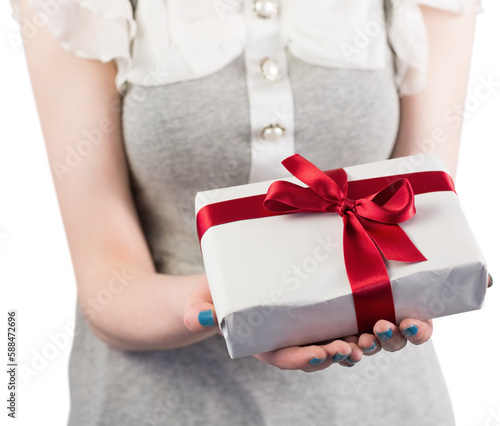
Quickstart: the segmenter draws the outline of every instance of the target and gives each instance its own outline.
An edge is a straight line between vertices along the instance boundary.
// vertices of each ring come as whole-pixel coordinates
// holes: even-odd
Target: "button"
[[[279,80],[281,76],[279,67],[278,62],[274,60],[266,57],[266,58],[262,59],[259,65],[261,74],[267,81],[272,82]]]
[[[266,19],[274,17],[278,14],[279,6],[277,0],[254,0],[254,10],[259,18]]]
[[[286,131],[286,129],[280,125],[276,123],[271,123],[261,129],[260,134],[261,139],[272,142],[272,141],[276,141],[280,139],[285,135]]]

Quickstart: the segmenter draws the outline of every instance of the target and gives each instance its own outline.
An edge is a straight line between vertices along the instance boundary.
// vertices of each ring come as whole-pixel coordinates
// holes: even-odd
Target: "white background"
[[[7,310],[18,310],[19,360],[24,369],[19,375],[18,418],[13,424],[24,425],[44,424],[65,425],[69,406],[67,370],[75,303],[75,282],[30,87],[23,54],[14,39],[19,30],[10,16],[8,2],[1,2],[0,8],[0,292],[0,327],[6,330]],[[465,121],[457,182],[458,194],[494,277],[500,280],[499,215],[500,147],[500,3],[496,0],[483,0],[486,12],[479,16],[469,88],[468,116]],[[459,426],[500,425],[500,364],[497,359],[500,349],[499,323],[500,297],[500,281],[488,292],[484,310],[435,320],[434,340],[449,387]],[[0,381],[0,424],[6,424],[7,374],[1,373]],[[479,100],[473,94],[484,79],[496,82],[487,99]],[[0,363],[6,365],[6,340],[2,337]]]

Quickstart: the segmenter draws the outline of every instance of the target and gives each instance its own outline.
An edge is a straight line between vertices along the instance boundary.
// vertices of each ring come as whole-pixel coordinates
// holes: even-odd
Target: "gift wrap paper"
[[[200,242],[207,276],[221,332],[225,338],[230,356],[236,358],[292,346],[318,342],[359,333],[351,289],[344,263],[342,218],[336,213],[298,213],[238,221],[210,227],[203,235]],[[412,263],[385,261],[391,284],[397,323],[406,318],[429,319],[477,309],[483,305],[488,276],[484,259],[461,209],[457,195],[452,190],[415,195],[416,214],[410,219],[399,224],[427,261]],[[424,171],[440,171],[445,169],[441,159],[431,153],[345,168],[349,181]],[[273,180],[251,184],[202,192],[196,195],[196,212],[208,204],[266,193]],[[293,176],[283,180],[306,186]]]

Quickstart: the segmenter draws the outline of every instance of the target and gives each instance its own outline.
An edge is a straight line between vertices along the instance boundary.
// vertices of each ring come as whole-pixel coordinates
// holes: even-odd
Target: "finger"
[[[253,355],[259,360],[267,364],[275,366],[283,370],[302,370],[308,372],[321,370],[326,368],[332,364],[334,356],[340,353],[343,354],[344,359],[348,357],[351,353],[351,348],[350,344],[341,340],[337,340],[326,345],[314,345],[302,347],[290,347],[274,351]]]
[[[362,359],[363,353],[362,349],[358,346],[358,344],[353,342],[349,342],[349,344],[351,348],[351,354],[343,361],[339,362],[340,365],[348,367],[351,367],[357,364]]]
[[[320,367],[301,369],[307,372],[317,371],[321,369],[325,369],[333,363],[337,363],[340,365],[347,365],[348,360],[350,367],[361,360],[362,354],[356,344],[358,337],[356,336],[349,336],[329,343],[321,346],[328,354],[326,359],[328,362],[321,363]],[[352,356],[354,360],[350,360]]]
[[[267,364],[272,365],[283,370],[294,370],[316,368],[328,361],[326,352],[318,346],[299,347],[295,346],[264,353],[254,355],[254,357]]]
[[[358,340],[358,345],[362,350],[364,355],[369,356],[373,355],[377,353],[382,349],[375,335],[367,333],[363,333]]]
[[[407,340],[402,334],[399,328],[390,322],[385,320],[379,320],[375,325],[373,329],[375,336],[376,336],[380,346],[385,350],[390,352],[394,352],[402,349],[407,344]]]
[[[189,330],[196,333],[214,329],[217,325],[217,319],[211,296],[208,285],[209,284],[203,283],[195,289],[188,298],[184,311],[184,324]]]
[[[433,329],[433,325],[432,320],[423,320],[425,321],[414,319],[406,319],[401,322],[399,327],[403,336],[409,341],[415,345],[419,345],[428,341],[432,335]]]

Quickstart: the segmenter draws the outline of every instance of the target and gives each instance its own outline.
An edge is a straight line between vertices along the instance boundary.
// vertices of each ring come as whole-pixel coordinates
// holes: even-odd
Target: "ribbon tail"
[[[343,216],[344,226],[344,237],[343,241],[345,265],[352,291],[358,327],[358,333],[371,332],[376,322],[382,318],[394,323],[396,322],[392,291],[390,281],[383,258],[377,246],[358,219],[353,213],[349,212]]]
[[[386,259],[390,260],[406,262],[419,262],[428,260],[424,256],[413,243],[401,227],[397,224],[389,224],[373,221],[362,217],[358,217],[361,224],[366,231],[376,244]]]

